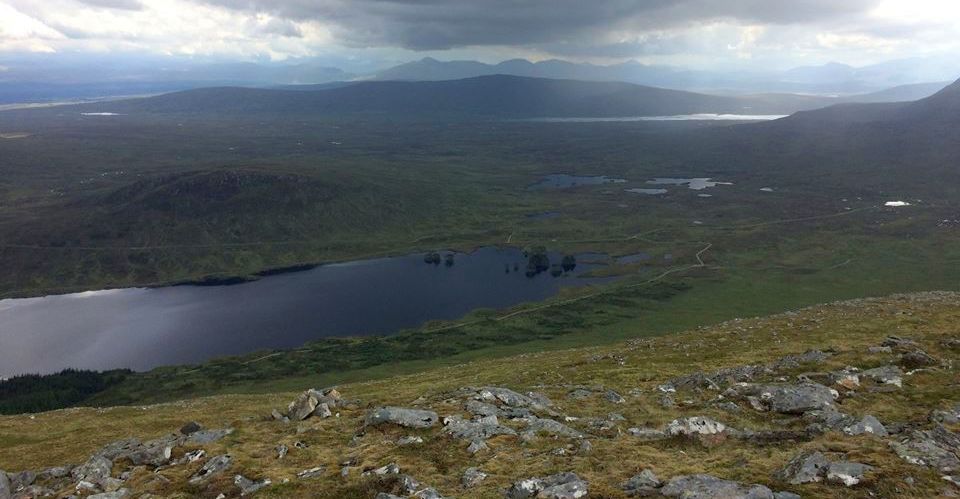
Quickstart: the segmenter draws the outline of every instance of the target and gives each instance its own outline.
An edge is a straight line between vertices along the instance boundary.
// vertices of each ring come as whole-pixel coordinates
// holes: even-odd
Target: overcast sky
[[[0,55],[45,52],[145,53],[204,56],[241,60],[313,56],[355,59],[382,65],[428,56],[444,59],[470,58],[493,62],[520,56],[534,60],[552,58],[607,63],[629,60],[705,68],[731,64],[756,68],[783,67],[837,61],[860,65],[908,56],[960,54],[960,0],[0,0]]]

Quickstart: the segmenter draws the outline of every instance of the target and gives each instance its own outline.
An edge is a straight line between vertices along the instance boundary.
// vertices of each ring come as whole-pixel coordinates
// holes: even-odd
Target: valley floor
[[[166,497],[234,497],[265,484],[254,497],[372,497],[381,492],[406,496],[432,487],[444,497],[551,497],[575,497],[585,487],[591,497],[621,497],[631,492],[679,496],[701,486],[734,491],[726,497],[796,497],[930,497],[957,495],[960,445],[956,362],[960,351],[960,294],[931,292],[833,303],[762,318],[740,319],[668,336],[634,339],[613,345],[529,354],[431,369],[412,375],[342,385],[332,392],[225,395],[150,406],[68,409],[39,414],[0,417],[0,465],[15,483],[66,494],[80,486],[84,492],[114,489]],[[86,463],[83,467],[39,474],[36,480],[19,472]],[[226,437],[215,431],[177,430],[190,420],[212,429],[233,429]],[[517,481],[569,472],[576,474],[523,483]],[[386,405],[426,412],[376,411]],[[712,482],[698,473],[742,484]],[[142,440],[106,446],[131,437]]]

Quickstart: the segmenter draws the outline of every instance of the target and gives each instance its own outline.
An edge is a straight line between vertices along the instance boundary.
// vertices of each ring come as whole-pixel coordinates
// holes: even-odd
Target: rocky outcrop
[[[791,460],[783,470],[777,474],[777,478],[793,485],[799,485],[827,481],[844,485],[850,487],[859,484],[874,467],[865,464],[845,461],[831,461],[822,453],[815,451],[802,453]]]
[[[720,479],[709,475],[700,474],[698,475],[679,476],[673,478],[665,485],[659,491],[662,496],[689,499],[774,499],[774,493],[768,488],[761,485],[745,485],[732,481]]]
[[[960,436],[939,425],[932,430],[920,431],[913,431],[905,438],[890,443],[891,447],[898,456],[911,464],[933,468],[945,473],[956,472],[960,467]]]
[[[326,418],[332,416],[332,410],[341,406],[343,402],[341,394],[334,388],[329,388],[321,390],[310,389],[299,395],[297,399],[291,402],[288,406],[286,414],[287,418],[294,421],[300,421],[312,417]],[[278,419],[275,414],[273,418]]]
[[[663,483],[652,470],[646,469],[631,478],[622,484],[621,487],[628,496],[640,496],[644,497],[653,495],[657,493],[657,489],[661,487]]]
[[[188,483],[194,485],[198,485],[204,483],[221,474],[231,467],[233,463],[233,458],[229,455],[219,455],[210,459],[203,465],[199,471],[189,478]]]
[[[366,417],[366,425],[375,426],[383,424],[392,424],[410,428],[429,428],[434,426],[439,420],[438,414],[432,411],[413,409],[394,407],[383,407],[369,412]]]

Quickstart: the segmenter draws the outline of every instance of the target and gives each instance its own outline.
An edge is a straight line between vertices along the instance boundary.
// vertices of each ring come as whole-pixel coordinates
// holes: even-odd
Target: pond
[[[592,176],[579,176],[563,174],[552,174],[545,177],[539,182],[530,186],[529,189],[534,190],[543,190],[566,189],[583,186],[626,183],[626,179],[613,178],[602,175]]]
[[[646,184],[657,185],[671,185],[680,186],[685,185],[692,190],[703,190],[705,189],[723,185],[724,186],[733,185],[732,183],[715,181],[711,178],[656,178],[653,180],[647,181]]]
[[[558,278],[547,272],[531,277],[525,275],[527,260],[519,249],[488,247],[469,254],[456,254],[448,266],[445,251],[442,264],[426,264],[422,254],[319,266],[310,270],[273,275],[251,282],[229,286],[184,286],[122,289],[0,301],[0,376],[55,372],[68,367],[88,369],[129,368],[143,370],[162,365],[195,363],[219,356],[242,354],[265,349],[293,348],[320,338],[392,333],[433,320],[454,320],[477,308],[505,308],[527,301],[540,301],[555,295],[562,286],[579,286],[609,281],[575,277],[597,266],[585,262]],[[551,262],[560,263],[562,255],[550,254]]]

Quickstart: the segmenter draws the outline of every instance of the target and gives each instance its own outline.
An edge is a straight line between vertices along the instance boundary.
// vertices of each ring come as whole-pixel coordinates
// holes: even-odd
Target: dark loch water
[[[264,349],[297,347],[308,341],[329,337],[391,333],[436,319],[454,320],[477,308],[505,308],[519,303],[547,299],[565,285],[583,285],[602,281],[574,277],[592,267],[582,263],[572,273],[556,278],[546,273],[529,278],[524,275],[526,260],[518,249],[483,248],[469,255],[457,254],[453,266],[424,264],[423,254],[328,265],[306,271],[272,276],[257,281],[231,286],[183,286],[149,289],[136,288],[0,301],[0,377],[26,373],[50,373],[69,367],[89,369],[129,368],[143,370],[162,365],[194,363],[220,356],[246,353]],[[559,264],[559,254],[550,257]]]

